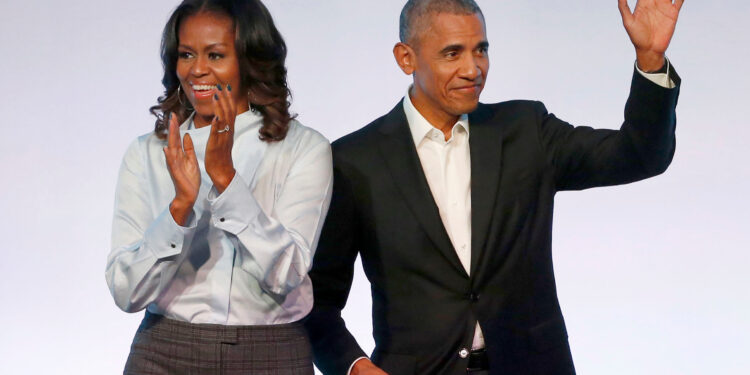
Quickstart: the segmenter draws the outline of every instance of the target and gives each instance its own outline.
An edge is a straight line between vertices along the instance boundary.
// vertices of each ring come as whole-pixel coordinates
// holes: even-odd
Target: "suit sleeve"
[[[641,74],[634,72],[632,80],[630,94],[625,107],[623,124],[619,130],[595,129],[583,126],[574,127],[550,114],[540,102],[537,107],[540,142],[548,160],[554,166],[556,190],[578,190],[599,186],[605,186],[630,183],[663,173],[672,161],[675,149],[675,131],[676,119],[675,110],[679,93],[680,79],[674,69],[670,69],[670,77],[677,87],[671,88],[664,88],[650,81]]]
[[[336,154],[334,149],[334,178],[332,198],[328,214],[325,221],[311,271],[309,275],[313,283],[314,299],[314,306],[305,323],[313,348],[315,365],[325,374],[346,374],[354,361],[366,355],[346,327],[341,312],[345,305],[351,288],[355,262],[357,254],[356,242],[359,224],[359,219],[355,207],[352,187],[340,163],[336,161]]]

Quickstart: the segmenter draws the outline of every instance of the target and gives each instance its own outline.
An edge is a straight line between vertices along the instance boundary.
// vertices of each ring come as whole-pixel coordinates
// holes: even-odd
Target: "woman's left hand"
[[[232,155],[232,151],[234,136],[234,125],[236,114],[235,106],[230,93],[232,87],[223,87],[220,83],[217,87],[217,92],[213,98],[214,116],[211,126],[211,132],[207,142],[205,160],[205,167],[207,172],[219,194],[221,194],[231,182],[234,177],[236,172],[233,165]]]

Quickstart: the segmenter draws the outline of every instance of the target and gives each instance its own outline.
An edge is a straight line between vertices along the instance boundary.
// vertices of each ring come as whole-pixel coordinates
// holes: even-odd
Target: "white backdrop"
[[[0,134],[0,212],[3,218],[0,227],[0,374],[111,374],[120,373],[142,313],[129,315],[116,309],[104,281],[116,173],[128,142],[152,129],[153,120],[146,110],[162,91],[158,51],[161,29],[178,0],[8,1],[0,2],[0,111],[5,119]],[[750,372],[750,294],[748,221],[750,181],[747,147],[750,132],[744,111],[750,98],[747,63],[750,58],[750,2],[737,0],[687,2],[668,54],[684,80],[678,111],[678,146],[673,164],[664,175],[638,184],[557,195],[554,234],[554,255],[557,283],[578,371],[582,374],[746,374]],[[611,128],[619,127],[635,57],[620,20],[615,1],[479,1],[486,16],[492,63],[483,102],[520,98],[543,100],[550,110],[569,122]],[[317,129],[332,140],[358,128],[389,110],[404,93],[410,79],[399,71],[391,55],[401,0],[266,0],[289,47],[289,80],[294,96],[293,108],[303,123]],[[372,350],[369,286],[359,271],[344,316],[365,350]]]

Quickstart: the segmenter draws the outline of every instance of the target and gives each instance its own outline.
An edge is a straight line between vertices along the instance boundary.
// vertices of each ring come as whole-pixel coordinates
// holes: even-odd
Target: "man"
[[[487,105],[478,102],[489,68],[484,16],[473,0],[409,0],[402,11],[400,41],[394,48],[395,61],[414,81],[407,94],[390,113],[333,143],[334,193],[310,275],[314,286],[315,306],[306,323],[314,347],[316,365],[327,374],[575,374],[555,286],[551,254],[552,203],[556,192],[632,182],[662,173],[670,163],[674,152],[675,109],[680,81],[664,55],[673,34],[682,0],[639,0],[632,14],[625,0],[618,0],[623,22],[636,50],[637,60],[623,125],[619,131],[574,127],[549,114],[541,103],[521,100]],[[350,290],[356,253],[361,254],[364,269],[372,288],[375,348],[370,361],[345,326],[340,314]]]

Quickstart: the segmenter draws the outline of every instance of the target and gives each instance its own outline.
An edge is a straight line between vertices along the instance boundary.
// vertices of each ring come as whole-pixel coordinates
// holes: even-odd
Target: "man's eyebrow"
[[[482,41],[477,44],[476,48],[481,48],[485,49],[489,48],[489,42],[487,41]]]
[[[450,52],[459,52],[464,50],[465,48],[463,45],[459,44],[452,44],[445,47],[439,51],[440,54],[444,54]]]

